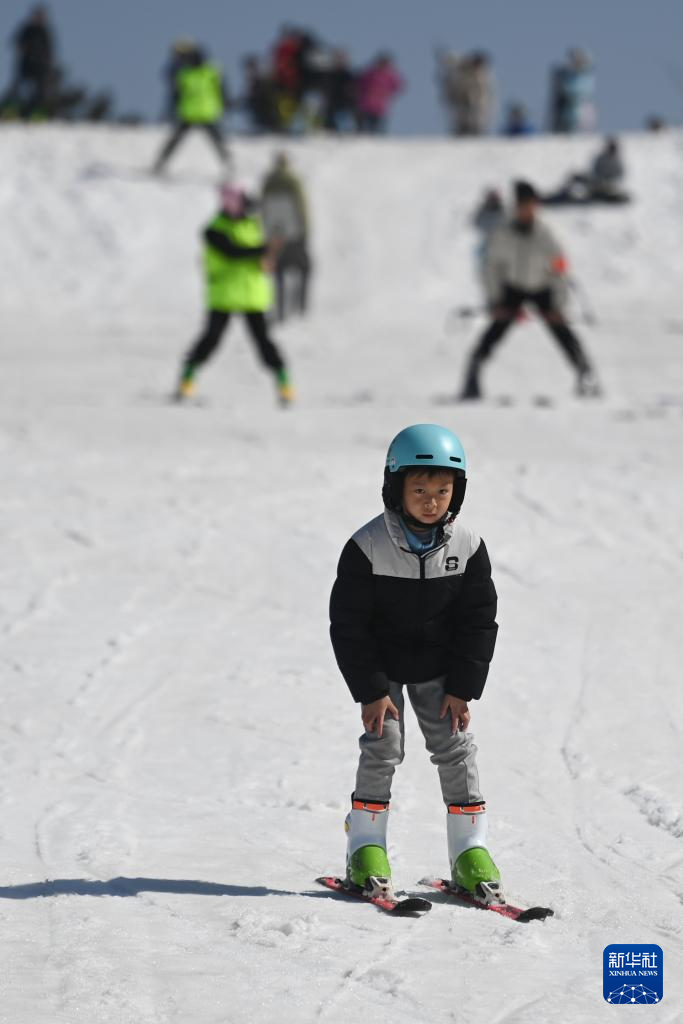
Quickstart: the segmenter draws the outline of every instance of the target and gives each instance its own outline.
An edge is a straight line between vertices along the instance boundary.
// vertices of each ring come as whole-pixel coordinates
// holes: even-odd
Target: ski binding
[[[351,885],[343,879],[333,876],[321,876],[315,880],[329,889],[340,894],[350,896],[372,904],[384,911],[399,916],[410,914],[428,912],[432,906],[430,901],[421,897],[412,897],[398,898],[394,893],[389,879],[372,878],[372,887],[365,889]]]
[[[510,904],[501,898],[502,894],[497,887],[500,883],[486,883],[486,888],[482,891],[481,896],[477,896],[458,886],[450,880],[438,878],[423,878],[419,883],[456,898],[466,904],[480,909],[493,911],[507,918],[522,923],[526,923],[533,920],[543,920],[550,916],[554,916],[554,912],[551,908],[537,906],[524,909]]]

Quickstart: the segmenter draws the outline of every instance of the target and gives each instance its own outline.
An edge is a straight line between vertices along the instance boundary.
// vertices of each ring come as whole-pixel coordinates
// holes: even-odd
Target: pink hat
[[[244,212],[246,199],[246,195],[243,189],[237,186],[230,184],[225,184],[220,187],[220,197],[223,210],[231,216],[236,218],[242,216]]]

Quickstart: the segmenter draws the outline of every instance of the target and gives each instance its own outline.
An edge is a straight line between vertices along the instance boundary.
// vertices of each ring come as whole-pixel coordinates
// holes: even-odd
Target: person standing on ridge
[[[481,368],[517,318],[526,303],[535,306],[545,324],[557,341],[577,375],[577,394],[584,397],[598,395],[600,391],[594,372],[578,338],[569,325],[563,312],[568,290],[568,261],[550,229],[538,219],[537,212],[540,199],[534,187],[527,182],[520,181],[515,184],[515,208],[513,216],[494,231],[485,254],[483,271],[488,303],[493,318],[469,359],[460,398],[466,400],[481,398]]]
[[[49,24],[46,8],[40,4],[34,8],[26,20],[18,28],[13,38],[13,42],[16,53],[16,63],[14,76],[3,104],[4,114],[14,110],[20,118],[31,119],[48,116],[52,81],[55,71],[53,34]]]
[[[221,187],[221,209],[204,231],[204,264],[208,313],[205,328],[182,362],[180,377],[174,397],[178,402],[190,398],[195,394],[195,377],[198,369],[214,355],[233,314],[242,314],[262,362],[274,375],[280,401],[284,406],[293,400],[294,394],[284,360],[278,348],[269,335],[265,314],[272,302],[272,284],[268,275],[278,244],[265,245],[262,224],[254,211],[254,204],[242,189],[231,185]]]
[[[486,53],[478,51],[462,56],[455,52],[438,49],[435,54],[437,69],[437,81],[442,100],[446,109],[451,134],[455,136],[484,135],[489,131],[495,103],[495,83],[490,58]]]
[[[280,33],[272,49],[272,61],[273,75],[280,130],[289,133],[293,128],[310,83],[309,64],[310,55],[316,44],[310,33],[291,24],[286,24],[280,27]]]
[[[237,104],[244,109],[250,122],[251,129],[255,134],[279,132],[280,128],[275,89],[272,79],[262,68],[258,57],[252,54],[244,57],[242,63],[244,80],[243,95]]]
[[[174,53],[169,67],[175,125],[154,165],[154,173],[161,173],[166,163],[181,141],[192,128],[199,128],[205,131],[216,149],[223,165],[228,164],[229,154],[223,138],[221,123],[228,101],[227,93],[219,67],[208,59],[200,48],[188,41],[182,41],[174,46]]]
[[[387,53],[379,53],[369,67],[358,76],[356,87],[356,109],[359,132],[380,133],[385,130],[388,109],[395,96],[404,89],[405,83],[395,66],[391,55]]]
[[[275,260],[276,306],[278,320],[284,320],[288,311],[287,307],[288,279],[294,279],[294,286],[291,290],[294,310],[303,315],[307,308],[309,279],[311,271],[311,261],[308,248],[309,220],[306,199],[301,181],[291,169],[286,153],[282,152],[276,155],[273,166],[265,178],[262,189],[261,212],[267,239],[277,241],[279,246]]]
[[[476,762],[477,749],[468,730],[470,719],[469,701],[481,698],[495,646],[497,598],[486,547],[479,535],[459,520],[466,487],[466,456],[459,438],[441,425],[419,424],[405,428],[392,441],[387,454],[382,493],[385,510],[354,534],[342,551],[330,602],[331,639],[337,663],[355,701],[360,703],[364,730],[351,810],[346,818],[347,848],[345,888],[359,895],[394,897],[386,840],[393,774],[404,755],[405,696],[409,699],[439,776],[446,814],[449,875],[453,884],[484,904],[504,901],[499,872],[487,848],[487,818]]]
[[[327,131],[338,132],[355,128],[354,114],[356,98],[356,76],[351,66],[347,53],[341,49],[335,49],[331,56],[331,67],[323,78],[322,91],[323,98],[322,109],[323,126]]]
[[[595,130],[597,118],[594,96],[596,75],[593,62],[589,54],[578,46],[568,52],[566,63],[551,70],[550,123],[551,131],[570,134]]]

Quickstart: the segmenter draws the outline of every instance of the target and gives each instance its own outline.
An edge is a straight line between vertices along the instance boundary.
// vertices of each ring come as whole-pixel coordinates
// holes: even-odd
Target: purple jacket
[[[358,108],[361,112],[381,117],[385,115],[391,99],[404,88],[404,81],[392,65],[373,65],[359,77],[357,89],[357,102]]]

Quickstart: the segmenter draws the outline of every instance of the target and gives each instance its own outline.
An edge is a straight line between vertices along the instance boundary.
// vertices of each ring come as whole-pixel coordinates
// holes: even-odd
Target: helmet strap
[[[382,495],[385,506],[392,511],[397,512],[403,516],[406,522],[410,527],[410,519],[403,511],[403,491],[404,471],[400,470],[392,473],[385,467]],[[464,500],[467,482],[465,475],[460,472],[456,471],[454,476],[453,487],[453,494],[448,512],[440,522],[443,526],[449,521],[449,517],[455,518],[459,513]],[[419,524],[418,528],[424,528],[425,524]]]

